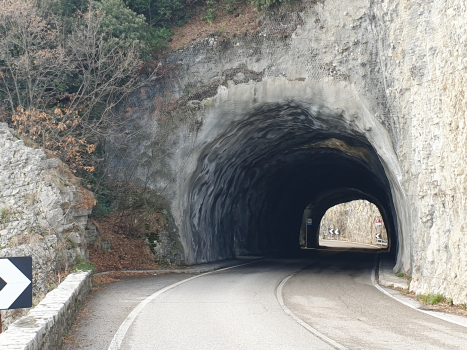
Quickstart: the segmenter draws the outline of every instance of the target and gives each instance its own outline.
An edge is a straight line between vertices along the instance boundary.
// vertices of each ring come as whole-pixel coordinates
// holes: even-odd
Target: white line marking
[[[386,295],[397,301],[402,304],[415,310],[428,315],[459,326],[466,327],[467,329],[467,320],[463,322],[451,319],[451,317],[455,317],[458,315],[454,315],[425,310],[423,310],[390,294],[376,282],[375,275],[376,268],[378,263],[377,256],[375,260],[375,265],[371,273],[371,280],[373,285],[380,291]],[[462,316],[457,316],[460,317]]]
[[[114,336],[108,350],[120,350],[123,340],[128,330],[138,315],[144,308],[148,304],[156,298],[162,294],[182,284],[197,278],[210,274],[217,272],[223,271],[234,268],[251,264],[258,262],[259,260],[254,261],[246,263],[228,267],[203,273],[187,279],[181,281],[168,286],[156,292],[148,297],[138,304],[122,323],[117,331]]]
[[[374,247],[379,249],[383,248],[379,245],[376,245],[364,243],[348,241],[338,240],[340,241],[336,240],[320,239],[320,241],[329,242],[333,242],[350,243],[360,245],[362,245]],[[386,245],[385,249],[387,247]]]
[[[311,333],[325,342],[332,346],[336,349],[341,350],[348,350],[347,348],[328,337],[317,330],[296,316],[284,303],[282,293],[283,287],[288,280],[298,272],[294,272],[288,276],[283,279],[277,288],[276,293],[276,297],[280,305],[286,314],[288,315],[303,327]]]

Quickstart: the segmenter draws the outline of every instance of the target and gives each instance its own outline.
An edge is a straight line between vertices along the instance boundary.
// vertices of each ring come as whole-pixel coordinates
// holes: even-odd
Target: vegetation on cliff
[[[112,123],[112,107],[141,85],[140,69],[150,49],[157,49],[158,30],[151,31],[143,16],[133,12],[120,0],[105,0],[101,2],[73,3],[63,0],[35,3],[30,0],[0,0],[0,115],[21,133],[33,139],[35,143],[54,152],[73,168],[93,172],[99,155],[97,146],[103,133]]]
[[[128,237],[143,238],[154,246],[160,230],[158,218],[165,215],[163,197],[150,191],[146,185],[130,187],[109,180],[104,168],[105,146],[111,136],[123,130],[124,117],[117,112],[127,97],[155,79],[161,74],[156,56],[171,49],[176,49],[214,32],[224,32],[227,26],[234,34],[258,29],[258,9],[267,9],[283,2],[278,0],[93,0],[0,0],[0,120],[8,122],[32,146],[47,149],[64,161],[76,175],[84,179],[84,185],[95,192],[98,203],[93,212],[95,220],[112,219],[116,233],[122,233]]]
[[[155,57],[169,46],[172,34],[176,37],[173,41],[182,46],[195,39],[192,33],[181,33],[185,30],[180,27],[188,22],[192,16],[196,17],[186,31],[206,35],[213,31],[224,31],[227,24],[235,33],[237,24],[244,30],[257,28],[257,13],[253,8],[266,9],[290,0],[113,0],[0,0],[0,118],[42,147],[52,151],[78,172],[93,172],[104,157],[102,146],[108,132],[115,126],[115,107],[130,94],[157,76],[158,65]],[[222,23],[212,24],[218,17],[222,18]]]

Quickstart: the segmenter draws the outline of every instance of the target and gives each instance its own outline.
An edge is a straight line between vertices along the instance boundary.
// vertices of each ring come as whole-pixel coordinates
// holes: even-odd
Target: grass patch
[[[423,294],[417,296],[418,300],[424,304],[433,305],[443,302],[446,300],[445,297],[439,294],[429,294],[425,295]]]
[[[405,277],[406,276],[405,273],[399,273],[395,275],[398,277]]]
[[[92,273],[96,273],[96,269],[92,263],[91,262],[87,262],[80,256],[77,257],[77,262],[74,266],[74,271],[88,271],[90,270],[94,272]]]
[[[8,208],[2,208],[0,211],[0,220],[4,223],[8,223],[10,220],[9,215],[10,217],[10,212]]]

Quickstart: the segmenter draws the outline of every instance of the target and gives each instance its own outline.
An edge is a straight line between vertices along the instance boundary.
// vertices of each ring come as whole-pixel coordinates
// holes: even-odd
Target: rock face
[[[395,148],[403,170],[401,181],[406,195],[405,199],[410,210],[407,214],[411,222],[410,232],[412,281],[409,288],[419,293],[440,293],[464,304],[467,300],[467,279],[466,172],[466,132],[467,98],[465,93],[467,74],[467,25],[467,5],[464,1],[427,1],[416,3],[405,1],[385,1],[374,10],[378,20],[384,52],[381,57],[387,83],[387,97],[393,112],[399,116],[401,130],[396,139]]]
[[[56,271],[72,268],[78,255],[86,259],[87,243],[85,232],[87,220],[95,201],[93,195],[78,185],[79,180],[72,175],[60,161],[54,158],[48,159],[43,150],[27,147],[22,140],[15,137],[5,123],[0,123],[0,257],[21,256],[32,256],[33,264],[33,304],[37,304],[57,282]],[[4,329],[23,313],[20,309],[10,311],[2,311]]]
[[[360,243],[377,245],[376,236],[378,233],[383,240],[387,240],[387,233],[383,223],[376,225],[376,220],[382,216],[377,207],[373,204],[367,201],[361,200],[357,200],[334,206],[327,211],[321,222],[320,231],[320,237],[328,239],[337,239]],[[330,235],[329,229],[338,229],[339,235]]]
[[[321,219],[328,208],[347,201],[365,199],[378,205],[385,222],[391,251],[395,253],[395,270],[412,273],[411,289],[420,293],[441,293],[458,303],[467,302],[466,150],[467,6],[462,0],[429,0],[421,2],[406,0],[349,0],[344,8],[340,0],[314,1],[300,16],[284,16],[280,21],[266,20],[258,33],[237,37],[222,33],[170,54],[160,63],[164,75],[156,85],[147,87],[133,98],[125,114],[133,123],[126,131],[130,137],[116,136],[109,149],[115,176],[125,176],[131,171],[134,181],[147,181],[168,199],[184,247],[186,263],[192,263],[227,258],[238,254],[297,249],[305,241],[299,232],[303,211],[308,204],[314,228],[307,244],[316,244]]]

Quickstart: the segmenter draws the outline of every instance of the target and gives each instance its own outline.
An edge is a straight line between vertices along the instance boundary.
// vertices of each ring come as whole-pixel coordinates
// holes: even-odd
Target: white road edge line
[[[378,262],[377,256],[375,260],[375,265],[371,273],[371,280],[373,285],[381,292],[402,304],[415,310],[428,315],[459,326],[466,327],[467,329],[467,322],[465,323],[458,322],[440,313],[431,311],[423,310],[394,296],[389,293],[376,282],[375,273]]]
[[[108,350],[120,350],[121,345],[128,330],[138,315],[144,308],[148,304],[156,298],[162,294],[182,284],[197,278],[210,274],[217,272],[228,270],[234,268],[251,264],[258,262],[263,259],[261,259],[246,263],[228,267],[206,272],[192,277],[178,282],[168,286],[156,292],[148,297],[138,304],[126,318],[120,326],[116,333],[115,333]]]
[[[317,330],[299,318],[294,314],[292,312],[285,304],[282,295],[283,287],[289,279],[298,272],[294,272],[283,279],[276,289],[276,297],[280,305],[286,314],[288,315],[304,328],[314,335],[330,345],[339,350],[348,350],[347,348],[328,337]]]
[[[360,245],[370,246],[375,248],[382,249],[382,247],[383,246],[370,244],[357,242],[347,241],[331,240],[325,239],[319,239],[326,242],[335,242],[350,243]]]

